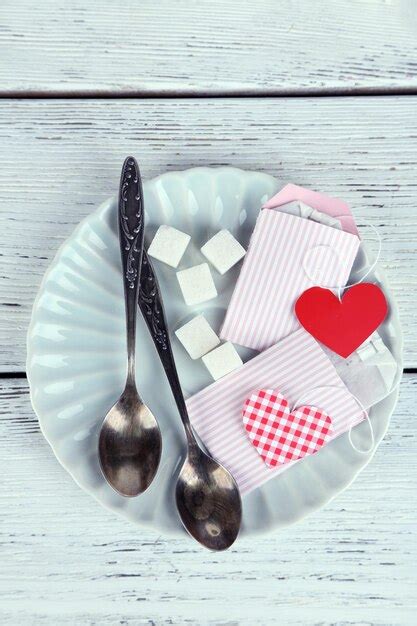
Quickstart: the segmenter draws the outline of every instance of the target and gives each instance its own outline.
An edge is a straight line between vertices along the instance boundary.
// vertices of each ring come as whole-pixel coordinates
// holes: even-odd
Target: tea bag
[[[278,210],[284,213],[290,214],[317,222],[340,230],[342,227],[340,221],[336,218],[324,212],[319,211],[302,202],[303,201],[298,201],[293,201],[280,206]]]
[[[324,346],[321,346],[335,367],[339,375],[351,393],[359,399],[363,406],[367,409],[380,401],[389,393],[393,386],[398,367],[394,357],[383,341],[378,332],[374,332],[361,346],[346,359],[341,357]]]

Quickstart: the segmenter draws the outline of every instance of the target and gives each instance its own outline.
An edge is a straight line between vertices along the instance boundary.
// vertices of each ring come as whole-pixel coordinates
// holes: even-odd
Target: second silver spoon
[[[223,550],[229,548],[235,541],[240,529],[242,514],[242,504],[238,487],[230,472],[201,448],[195,436],[190,422],[171,347],[167,323],[165,318],[162,301],[155,273],[149,258],[144,251],[141,272],[141,286],[139,294],[139,306],[146,322],[166,373],[185,430],[187,442],[187,455],[178,477],[175,492],[176,505],[182,522],[187,531],[200,543],[211,550]]]

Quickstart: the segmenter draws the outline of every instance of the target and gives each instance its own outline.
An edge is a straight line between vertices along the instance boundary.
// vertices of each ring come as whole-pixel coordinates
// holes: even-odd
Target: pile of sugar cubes
[[[207,321],[203,314],[199,314],[181,327],[176,330],[175,334],[191,358],[195,360],[201,358],[215,381],[242,365],[242,360],[231,342],[220,345],[220,339]],[[211,300],[217,296],[217,290],[213,280],[209,264],[205,262],[186,269],[175,272],[186,304],[192,306]],[[201,252],[220,274],[224,274],[243,258],[247,254],[245,250],[229,231],[224,229],[220,231],[202,246]],[[148,249],[148,255],[172,267],[177,268],[184,254],[191,239],[189,235],[168,225],[161,225],[157,231]]]

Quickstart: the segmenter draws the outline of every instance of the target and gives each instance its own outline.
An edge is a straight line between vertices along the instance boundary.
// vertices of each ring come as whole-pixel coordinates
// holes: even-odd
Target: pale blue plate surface
[[[161,531],[183,532],[174,504],[174,479],[184,451],[184,435],[171,393],[147,330],[140,318],[137,338],[138,384],[142,396],[159,420],[163,435],[163,455],[157,478],[145,494],[135,499],[125,499],[113,491],[102,478],[97,457],[97,438],[102,419],[121,392],[125,374],[125,338],[123,289],[120,275],[121,265],[116,226],[116,203],[112,200],[102,205],[79,225],[57,254],[45,276],[34,304],[28,339],[28,357],[27,368],[33,404],[43,432],[58,459],[80,486],[103,504],[142,525],[150,525]],[[221,228],[228,228],[246,248],[261,204],[283,185],[268,175],[225,167],[221,168],[199,168],[163,175],[144,184],[148,243],[160,224],[170,224],[191,235],[193,239],[178,269],[204,261],[198,248]],[[373,456],[355,453],[345,434],[313,456],[305,459],[244,498],[244,532],[264,531],[295,522],[320,507],[346,487]],[[212,271],[220,295],[216,300],[191,309],[184,304],[173,269],[155,261],[170,328],[174,330],[198,311],[204,311],[214,328],[218,330],[236,281],[240,265],[222,276]],[[202,363],[191,360],[173,335],[175,356],[186,396],[212,382]],[[390,318],[380,330],[385,342],[401,363],[401,334],[397,312],[382,274],[378,271],[375,276],[383,285],[391,305]],[[371,415],[377,441],[383,437],[396,401],[395,392],[372,409]],[[368,439],[367,424],[361,424],[355,431],[355,440],[366,448]],[[239,350],[245,361],[250,355],[249,351]]]

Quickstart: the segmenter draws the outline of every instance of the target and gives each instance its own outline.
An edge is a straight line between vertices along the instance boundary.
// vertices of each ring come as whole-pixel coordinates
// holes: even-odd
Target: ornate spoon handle
[[[177,406],[189,440],[191,435],[193,443],[195,440],[191,428],[189,419],[173,355],[160,291],[156,276],[150,260],[146,252],[143,251],[138,301],[139,307],[146,323],[165,371]]]
[[[119,195],[119,234],[122,263],[125,300],[127,340],[128,364],[127,384],[135,384],[135,350],[136,328],[136,304],[140,278],[140,269],[142,260],[144,231],[143,194],[139,167],[134,157],[128,157],[124,162],[121,175]]]

